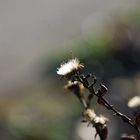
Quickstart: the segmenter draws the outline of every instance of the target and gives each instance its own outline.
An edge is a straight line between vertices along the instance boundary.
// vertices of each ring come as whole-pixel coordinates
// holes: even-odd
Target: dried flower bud
[[[105,117],[101,115],[100,116],[96,116],[94,120],[94,125],[96,129],[97,133],[99,136],[101,140],[106,140],[108,135],[108,128],[106,124],[108,120],[109,122],[108,118]]]
[[[87,120],[88,121],[92,121],[96,124],[99,123],[97,124],[102,124],[103,125],[105,124],[110,120],[102,115],[98,116],[97,116],[94,111],[95,110],[87,109],[83,114],[83,115]]]
[[[77,81],[71,82],[73,81],[68,81],[68,84],[64,86],[64,88],[69,90],[73,92],[77,92],[82,93],[82,92],[84,89],[84,88],[83,84]]]
[[[137,140],[135,136],[136,135],[130,134],[123,134],[120,139],[121,140]]]
[[[95,110],[87,109],[83,114],[83,115],[86,119],[86,120],[91,122],[92,121],[95,119],[96,115],[94,111]]]
[[[108,129],[107,125],[97,124],[96,123],[95,129],[96,127],[97,134],[95,135],[95,139],[97,135],[98,134],[101,140],[107,140],[108,134]]]
[[[135,138],[127,136],[123,137],[119,140],[137,140]]]
[[[99,116],[96,116],[94,120],[95,123],[105,124],[110,120],[102,115]]]
[[[106,124],[108,120],[109,119],[103,116],[102,115],[98,116],[95,114],[94,110],[88,109],[83,113],[84,118],[85,116],[86,121],[88,121],[92,123],[95,128],[97,133],[95,135],[95,139],[98,134],[100,138],[102,140],[106,140],[108,135],[108,129]]]

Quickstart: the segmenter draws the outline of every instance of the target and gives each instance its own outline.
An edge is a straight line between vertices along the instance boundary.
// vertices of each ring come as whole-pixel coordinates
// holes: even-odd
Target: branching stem
[[[121,113],[114,108],[113,105],[110,104],[104,97],[97,93],[100,91],[95,92],[93,87],[94,83],[90,86],[89,87],[88,82],[87,77],[86,77],[82,75],[82,77],[77,74],[76,77],[77,80],[82,83],[85,88],[88,89],[89,93],[90,92],[89,98],[90,97],[87,102],[87,103],[86,105],[85,102],[87,101],[83,101],[84,97],[83,99],[82,97],[82,101],[85,108],[87,107],[87,109],[90,105],[91,99],[92,99],[94,95],[103,103],[104,107],[108,109],[108,110],[112,110],[114,112],[114,116],[115,115],[122,119],[122,121],[133,127],[137,132],[140,132],[140,131],[136,125],[134,124],[133,123],[129,117]]]

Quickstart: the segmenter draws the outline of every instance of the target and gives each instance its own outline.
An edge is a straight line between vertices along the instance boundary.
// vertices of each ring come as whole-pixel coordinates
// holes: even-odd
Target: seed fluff
[[[60,75],[65,76],[74,72],[75,71],[77,71],[84,67],[81,63],[80,65],[80,61],[76,58],[69,60],[67,63],[61,64],[59,68],[57,68],[57,74]]]

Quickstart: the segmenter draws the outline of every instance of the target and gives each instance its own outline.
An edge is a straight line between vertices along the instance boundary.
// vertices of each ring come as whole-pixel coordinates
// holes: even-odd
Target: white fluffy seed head
[[[136,97],[131,98],[128,103],[128,107],[132,108],[140,106],[140,97],[138,96],[134,96]]]
[[[77,71],[83,67],[84,67],[81,63],[80,65],[80,61],[76,58],[69,60],[68,62],[60,65],[60,68],[58,68],[57,73],[59,75],[60,75],[64,76],[69,74],[73,72],[73,71]]]

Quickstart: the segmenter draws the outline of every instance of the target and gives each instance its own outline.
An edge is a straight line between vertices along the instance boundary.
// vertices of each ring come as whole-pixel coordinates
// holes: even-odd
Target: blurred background
[[[140,107],[129,108],[126,103],[134,96],[140,96],[140,9],[140,1],[136,0],[85,0],[23,0],[0,0],[0,139],[5,140],[90,140],[94,139],[95,131],[91,126],[87,128],[87,124],[81,124],[81,113],[83,110],[80,104],[74,96],[63,89],[63,85],[67,82],[63,80],[60,81],[60,77],[56,73],[57,68],[61,62],[66,61],[71,58],[71,53],[75,56],[79,58],[81,62],[85,64],[85,68],[84,73],[94,73],[98,79],[98,83],[102,82],[108,87],[109,91],[106,98],[119,110],[131,117],[135,111],[140,109]],[[109,127],[109,140],[118,140],[122,133],[132,133],[137,134],[134,130],[117,118],[112,116],[112,112],[108,112],[107,110],[93,102],[93,106],[98,115],[101,113],[110,118]]]

